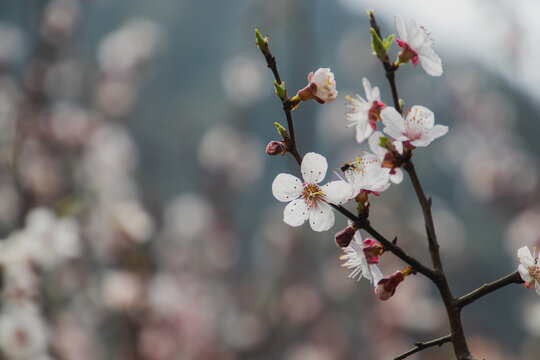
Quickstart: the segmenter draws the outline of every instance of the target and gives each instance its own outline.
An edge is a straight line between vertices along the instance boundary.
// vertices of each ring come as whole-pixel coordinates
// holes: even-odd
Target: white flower
[[[382,163],[387,153],[387,149],[380,146],[380,138],[384,136],[381,131],[376,131],[369,137],[368,142],[371,151],[378,157]],[[400,184],[404,177],[403,172],[399,167],[394,169],[388,169],[391,181],[396,184]],[[393,144],[397,151],[401,154],[403,153],[403,145],[401,141],[394,141]]]
[[[405,119],[392,107],[385,107],[381,112],[381,117],[382,121],[385,126],[383,131],[398,141],[406,141],[415,146],[427,146],[435,139],[445,135],[448,131],[448,127],[441,125],[434,125],[434,113],[425,107],[416,105],[409,111]]]
[[[47,353],[48,331],[44,322],[42,316],[36,306],[30,303],[26,303],[22,306],[9,304],[8,306],[3,306],[2,313],[0,316],[0,345],[6,358],[17,360],[32,359],[36,359]]]
[[[382,167],[382,161],[376,156],[369,153],[365,153],[360,157],[358,157],[344,167],[342,167],[346,180],[353,188],[354,197],[363,190],[370,191],[376,193],[384,191],[390,186],[389,179],[389,173],[388,169]]]
[[[300,226],[308,219],[313,230],[318,231],[325,231],[329,229],[333,226],[335,218],[332,209],[328,203],[341,204],[352,198],[352,190],[349,184],[344,181],[333,181],[321,186],[317,185],[324,179],[328,166],[326,159],[319,154],[311,152],[305,155],[301,164],[301,171],[303,176],[304,182],[292,175],[283,173],[277,175],[272,185],[272,191],[275,198],[280,201],[290,203],[285,207],[284,214],[284,222],[291,226]]]
[[[352,279],[357,278],[357,282],[363,277],[370,281],[373,284],[377,284],[384,276],[376,264],[369,264],[363,250],[363,240],[358,230],[349,246],[342,250],[346,253],[339,258],[345,261],[342,266],[353,270],[349,276]]]
[[[411,59],[415,67],[420,60],[421,65],[428,75],[435,76],[441,76],[443,72],[441,60],[431,47],[433,40],[429,38],[429,35],[423,26],[418,26],[413,19],[409,20],[406,27],[401,16],[397,15],[395,17],[395,24],[399,39],[395,40],[402,49],[401,53],[399,55],[399,60],[404,63]]]
[[[317,102],[322,104],[332,102],[337,98],[338,93],[336,89],[336,82],[334,78],[334,74],[330,71],[330,68],[319,68],[315,73],[311,72],[308,76],[309,84],[304,88],[298,91],[296,97],[303,102],[314,98]]]
[[[346,119],[348,123],[347,127],[356,126],[356,139],[358,143],[360,143],[370,136],[376,129],[376,123],[380,118],[380,111],[386,105],[381,102],[379,89],[376,87],[372,88],[368,79],[364,77],[362,80],[366,98],[365,100],[357,94],[355,99],[347,96],[348,103],[346,104],[352,111],[346,114]]]
[[[538,264],[539,258],[536,254],[535,256],[536,248],[534,248],[532,254],[527,246],[523,246],[525,247],[520,248],[517,253],[520,264],[518,268],[521,277],[525,283],[525,287],[528,289],[535,287],[536,293],[540,295],[540,267]]]
[[[34,260],[44,268],[49,269],[57,265],[61,262],[78,256],[80,252],[80,240],[78,223],[72,218],[58,218],[51,209],[43,207],[39,207],[32,210],[28,215],[26,219],[26,225],[24,232],[33,244],[34,248]]]

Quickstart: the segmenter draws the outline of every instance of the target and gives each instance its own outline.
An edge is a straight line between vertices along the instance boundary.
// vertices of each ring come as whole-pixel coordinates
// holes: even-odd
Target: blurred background
[[[306,225],[293,229],[282,222],[284,204],[272,198],[271,183],[280,171],[300,175],[292,156],[268,157],[264,150],[268,141],[279,140],[273,122],[286,123],[279,101],[273,94],[273,78],[255,44],[254,27],[268,37],[290,95],[307,84],[307,73],[329,66],[335,74],[340,98],[332,104],[303,103],[294,113],[299,152],[315,151],[326,156],[333,170],[365,149],[355,142],[354,130],[345,126],[345,95],[363,94],[361,80],[364,76],[381,89],[383,103],[392,101],[381,64],[371,53],[367,8],[374,8],[383,34],[394,33],[393,14],[411,17],[428,29],[443,62],[444,76],[435,79],[407,63],[397,74],[398,89],[407,109],[419,103],[435,111],[436,122],[451,127],[447,135],[415,153],[416,168],[427,193],[433,197],[434,219],[452,291],[459,296],[517,269],[516,250],[523,245],[540,245],[539,123],[540,31],[536,18],[540,11],[540,2],[532,0],[386,1],[337,0],[209,1],[171,0],[2,0],[0,6],[0,256],[3,282],[0,315],[0,346],[3,359],[226,360],[302,360],[391,359],[419,342],[448,334],[445,311],[432,284],[419,276],[409,276],[389,302],[378,301],[369,282],[348,280],[349,270],[340,267],[341,250],[334,245],[333,235],[347,224],[338,214],[333,230],[316,234]],[[540,297],[513,284],[468,306],[463,313],[465,331],[474,356],[489,359],[537,359],[540,346]],[[371,201],[371,223],[388,238],[398,236],[400,246],[429,264],[421,211],[407,178]],[[416,354],[410,359],[453,359],[452,347],[448,344]],[[382,259],[381,269],[388,275],[404,265],[389,254]],[[392,59],[397,52],[396,44],[390,50]]]

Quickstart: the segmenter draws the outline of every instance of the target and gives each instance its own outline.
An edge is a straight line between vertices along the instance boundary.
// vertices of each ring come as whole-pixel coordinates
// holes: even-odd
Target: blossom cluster
[[[389,188],[391,183],[398,184],[404,179],[401,167],[411,156],[414,149],[427,146],[434,140],[446,134],[448,126],[436,125],[434,113],[426,107],[418,105],[413,106],[404,117],[401,112],[401,105],[388,106],[382,101],[379,88],[373,87],[367,78],[362,78],[365,96],[347,96],[349,112],[344,116],[348,126],[355,129],[357,142],[361,145],[366,139],[371,151],[364,151],[355,158],[344,163],[340,168],[343,174],[339,179],[320,185],[326,174],[328,167],[327,161],[322,155],[311,152],[305,155],[300,165],[303,181],[291,174],[279,174],[272,183],[272,193],[277,200],[288,203],[284,210],[283,221],[290,226],[301,226],[307,219],[313,231],[327,231],[334,225],[335,217],[331,207],[340,207],[353,199],[357,204],[359,214],[369,212],[368,194],[378,195]],[[398,272],[385,279],[376,265],[385,249],[373,239],[362,240],[355,223],[350,225],[336,235],[336,242],[344,251],[344,266],[352,269],[351,278],[365,277],[375,285],[375,292],[384,301],[392,296],[396,287],[410,271]],[[402,17],[396,16],[395,21],[399,38],[395,40],[402,49],[394,66],[398,67],[411,60],[415,67],[419,61],[429,75],[439,76],[443,73],[440,59],[431,48],[432,42],[424,28],[419,26],[411,19],[405,27]],[[338,94],[334,75],[329,68],[322,68],[308,75],[309,84],[290,99],[295,108],[299,102],[313,99],[322,104],[334,101]],[[277,151],[268,150],[275,141],[267,146],[267,154],[274,155],[286,153],[289,139],[285,139]],[[382,133],[378,128],[378,124],[382,124]]]

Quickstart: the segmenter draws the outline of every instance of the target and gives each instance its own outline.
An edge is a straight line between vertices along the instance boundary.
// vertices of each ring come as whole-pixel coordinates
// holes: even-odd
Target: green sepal
[[[389,150],[389,147],[392,147],[393,145],[390,139],[389,139],[386,137],[382,136],[378,139],[380,139],[379,146],[383,147],[384,148]]]
[[[274,81],[275,91],[276,94],[281,100],[285,100],[286,98],[286,94],[285,83],[283,82],[280,84],[279,85],[275,79]]]

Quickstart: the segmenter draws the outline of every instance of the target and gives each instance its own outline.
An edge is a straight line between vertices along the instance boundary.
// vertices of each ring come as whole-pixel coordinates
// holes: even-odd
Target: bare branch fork
[[[414,188],[423,213],[429,251],[432,263],[433,269],[428,267],[407,253],[394,242],[389,240],[372,227],[366,215],[357,216],[342,206],[329,204],[336,210],[355,223],[358,228],[362,229],[383,245],[385,249],[391,252],[411,267],[414,273],[420,273],[432,281],[438,289],[446,309],[450,327],[450,334],[440,338],[429,341],[414,344],[414,348],[398,356],[394,360],[404,359],[413,354],[433,346],[440,346],[447,342],[452,343],[457,360],[468,360],[472,359],[466,340],[461,320],[461,309],[478,299],[508,285],[523,282],[518,272],[514,272],[496,281],[486,284],[459,298],[453,296],[444,272],[431,211],[431,198],[427,198],[425,194],[409,154],[403,157],[399,162],[408,175]],[[284,89],[284,96],[280,98],[286,116],[288,129],[290,138],[286,141],[287,151],[291,153],[300,166],[302,159],[297,149],[292,116],[292,110],[296,104],[286,95],[288,90]],[[399,67],[390,61],[387,54],[384,58],[379,58],[386,72],[386,76],[390,85],[395,109],[403,115],[395,81],[395,73]],[[273,74],[277,84],[283,85],[277,67],[275,57],[271,54],[267,42],[261,50],[269,67]],[[381,33],[374,16],[373,12],[369,12],[370,25],[381,38]]]

